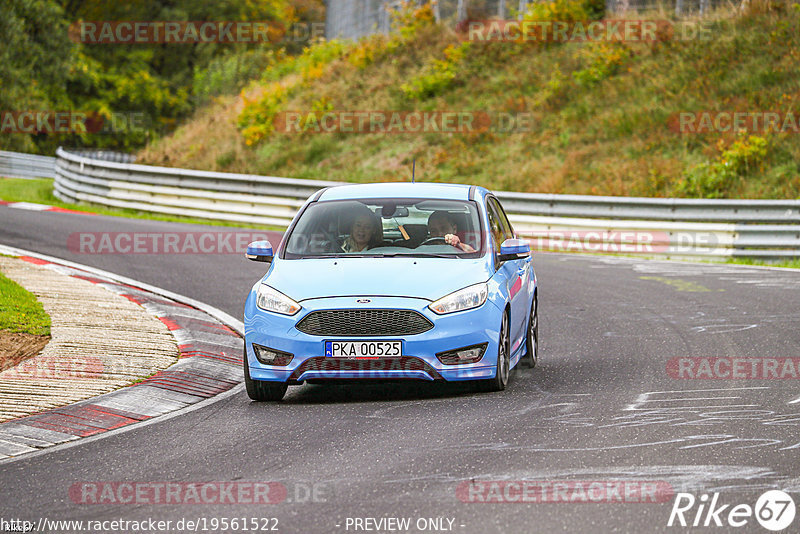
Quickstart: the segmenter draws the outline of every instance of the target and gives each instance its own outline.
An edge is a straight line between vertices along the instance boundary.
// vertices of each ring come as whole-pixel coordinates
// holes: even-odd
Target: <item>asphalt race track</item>
[[[276,518],[279,532],[357,532],[355,518],[411,518],[410,532],[494,533],[498,532],[681,532],[688,529],[667,524],[675,499],[672,495],[660,503],[616,502],[472,502],[456,490],[469,482],[518,481],[650,482],[695,496],[719,494],[719,504],[750,504],[768,488],[800,493],[800,381],[796,379],[676,379],[673,358],[797,358],[800,354],[800,272],[574,255],[534,254],[534,264],[540,283],[541,359],[536,371],[518,367],[504,393],[478,394],[461,385],[402,384],[292,387],[281,404],[251,404],[244,391],[191,413],[79,445],[0,465],[0,517],[30,520],[171,520],[207,518]],[[244,296],[265,269],[239,255],[194,255],[78,254],[67,250],[67,237],[74,232],[121,231],[151,232],[200,231],[203,227],[60,213],[41,213],[0,207],[0,243],[91,265],[197,299],[241,319]],[[68,493],[75,483],[105,481],[136,483],[230,481],[281,482],[287,489],[286,501],[278,504],[81,504]],[[767,532],[753,518],[736,532]],[[699,531],[728,532],[729,525]],[[697,505],[685,516],[694,521]]]

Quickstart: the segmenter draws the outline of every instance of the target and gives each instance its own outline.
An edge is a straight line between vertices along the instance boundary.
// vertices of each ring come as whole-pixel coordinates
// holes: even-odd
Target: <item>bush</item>
[[[319,41],[311,44],[303,49],[302,53],[296,56],[280,56],[276,62],[263,73],[262,80],[267,81],[277,81],[291,74],[299,74],[303,77],[310,80],[321,74],[321,69],[335,60],[346,55],[353,44],[340,40],[335,39],[328,41]]]
[[[577,83],[585,87],[590,87],[618,73],[621,68],[632,55],[631,49],[622,43],[602,42],[593,42],[579,49],[578,58],[589,64],[586,68],[573,72],[573,76]]]
[[[349,63],[358,69],[362,70],[376,62],[386,57],[391,55],[405,43],[395,34],[388,38],[380,34],[376,34],[361,39],[357,45],[353,48],[347,58]]]
[[[224,94],[237,94],[249,80],[259,78],[264,71],[282,58],[281,54],[277,54],[272,50],[247,50],[242,52],[212,59],[205,68],[197,68],[194,74],[193,91],[197,105],[207,103],[211,98]]]
[[[399,9],[394,10],[391,15],[392,19],[391,24],[393,30],[397,31],[404,42],[409,42],[423,29],[431,26],[435,24],[435,17],[431,5],[427,3],[421,6],[416,6],[414,2],[410,1],[403,1]]]
[[[530,4],[527,11],[523,17],[523,21],[542,22],[552,21],[571,22],[582,22],[591,19],[590,14],[584,2],[572,0],[557,0],[550,2],[535,2]]]
[[[768,153],[769,144],[766,138],[742,133],[739,137],[728,149],[723,151],[716,161],[697,165],[688,170],[677,184],[677,192],[683,196],[703,198],[721,198],[734,186],[739,179],[756,169],[764,160]]]
[[[540,92],[534,97],[534,104],[538,107],[553,109],[558,108],[566,100],[569,87],[568,79],[561,70],[557,66],[551,73],[550,77]]]
[[[456,78],[458,73],[458,68],[464,58],[465,53],[469,50],[471,43],[465,42],[458,46],[450,45],[444,51],[445,59],[435,59],[424,67],[419,75],[401,86],[401,91],[409,98],[420,100],[437,95],[450,86]]]
[[[605,15],[605,0],[584,0],[583,5],[584,9],[588,15],[589,20],[598,20],[602,19]]]
[[[242,97],[245,103],[244,108],[238,118],[238,124],[247,145],[252,145],[260,141],[273,131],[273,120],[287,99],[287,91],[280,83],[272,83],[257,100],[249,100],[243,94]]]

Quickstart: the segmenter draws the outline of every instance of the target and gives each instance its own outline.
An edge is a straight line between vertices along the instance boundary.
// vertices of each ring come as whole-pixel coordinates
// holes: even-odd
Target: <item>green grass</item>
[[[282,231],[286,228],[278,226],[250,224],[246,223],[165,215],[145,212],[129,209],[120,209],[91,204],[74,204],[62,202],[53,195],[53,179],[28,179],[0,178],[0,200],[11,202],[26,202],[50,205],[63,208],[90,212],[103,215],[171,222],[244,228],[253,228]]]
[[[764,266],[796,269],[800,269],[800,258],[788,260],[769,261],[765,260],[760,260],[745,258],[733,258],[726,263],[732,264],[745,265]]]
[[[53,179],[30,179],[0,178],[0,200],[12,202],[27,202],[56,205],[52,203],[59,201],[52,195]]]
[[[800,269],[800,258],[784,260],[768,260],[744,258],[730,258],[724,261],[711,260],[700,257],[691,259],[678,257],[667,258],[655,255],[650,256],[646,255],[636,255],[607,252],[603,253],[588,253],[576,251],[557,251],[558,254],[569,254],[599,256],[608,256],[659,261],[669,261],[683,263],[701,263],[713,265],[730,265],[759,266],[792,269]]]
[[[0,272],[0,330],[5,330],[16,333],[25,333],[34,335],[45,336],[50,334],[50,318],[45,312],[43,307],[36,297]]]

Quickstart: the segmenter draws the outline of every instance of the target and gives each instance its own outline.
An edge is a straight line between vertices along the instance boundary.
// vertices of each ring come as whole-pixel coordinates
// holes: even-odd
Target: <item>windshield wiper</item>
[[[370,254],[348,253],[343,253],[341,254],[309,255],[302,255],[294,256],[290,259],[323,259],[352,258],[383,258],[406,257],[441,258],[461,258],[460,254],[446,254],[424,253],[386,253]]]
[[[425,253],[413,253],[409,254],[396,254],[398,255],[414,257],[435,258],[457,258],[461,257],[457,254],[447,254]]]

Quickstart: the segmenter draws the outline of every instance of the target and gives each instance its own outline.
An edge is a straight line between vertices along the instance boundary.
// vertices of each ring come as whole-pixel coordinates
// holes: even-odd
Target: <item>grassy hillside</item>
[[[705,39],[671,40],[652,43],[464,43],[451,28],[434,25],[426,8],[405,12],[394,37],[375,36],[357,43],[328,42],[315,45],[298,57],[275,57],[270,66],[238,95],[219,96],[171,135],[147,147],[140,155],[142,162],[214,170],[359,182],[408,180],[412,158],[417,158],[418,180],[475,183],[498,189],[537,192],[613,195],[744,198],[800,198],[800,134],[750,132],[678,134],[668,126],[675,113],[687,111],[755,111],[800,112],[800,5],[779,4],[766,8],[755,0],[747,13],[719,12],[688,28],[704,27]],[[462,110],[530,113],[534,119],[532,131],[517,133],[423,134],[275,133],[273,119],[285,110]],[[583,20],[591,15],[584,4],[561,0],[537,6],[527,17],[534,20]],[[667,12],[641,15],[643,19],[667,19]]]

